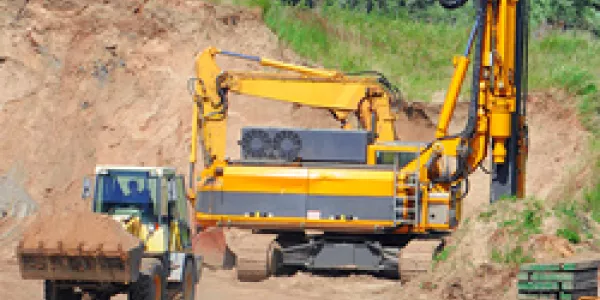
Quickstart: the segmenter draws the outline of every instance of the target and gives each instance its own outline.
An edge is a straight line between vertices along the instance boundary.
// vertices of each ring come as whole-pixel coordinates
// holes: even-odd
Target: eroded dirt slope
[[[209,46],[294,62],[301,62],[277,43],[276,37],[261,24],[259,13],[229,7],[215,6],[198,1],[153,1],[141,7],[139,1],[25,1],[1,1],[0,6],[0,81],[3,91],[0,95],[0,135],[4,141],[0,144],[0,175],[15,170],[24,176],[18,183],[36,201],[41,215],[49,215],[58,212],[78,212],[88,209],[87,204],[79,199],[82,176],[92,173],[95,164],[170,165],[186,171],[191,115],[191,98],[187,91],[187,80],[193,76],[193,64],[196,53]],[[232,97],[232,109],[228,143],[235,145],[241,124],[266,123],[270,125],[328,126],[307,109],[294,109],[289,105],[244,97]],[[41,298],[40,282],[23,282],[19,280],[14,252],[19,233],[2,240],[2,269],[0,273],[0,293],[8,299]],[[231,60],[220,63],[226,69],[252,69],[248,63]],[[15,219],[2,217],[2,228],[13,228]],[[10,203],[9,196],[2,195],[2,203]],[[238,152],[233,148],[228,155],[235,156]],[[320,112],[321,116],[328,118],[328,113]]]

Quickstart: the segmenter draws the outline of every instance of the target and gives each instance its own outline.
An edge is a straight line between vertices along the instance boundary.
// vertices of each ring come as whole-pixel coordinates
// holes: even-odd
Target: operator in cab
[[[129,180],[128,185],[130,192],[131,193],[127,196],[127,200],[137,203],[144,203],[149,202],[151,201],[149,192],[147,189],[139,190],[138,184],[136,180]]]

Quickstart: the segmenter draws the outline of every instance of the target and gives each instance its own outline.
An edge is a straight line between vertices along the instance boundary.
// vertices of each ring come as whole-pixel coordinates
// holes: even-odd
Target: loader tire
[[[128,300],[162,300],[166,299],[166,280],[162,265],[159,260],[143,260],[138,281],[132,284],[129,291]]]
[[[55,282],[50,280],[45,280],[44,285],[44,300],[80,300],[82,297],[82,295],[74,292],[73,288],[69,287],[68,288],[60,287],[56,286]]]

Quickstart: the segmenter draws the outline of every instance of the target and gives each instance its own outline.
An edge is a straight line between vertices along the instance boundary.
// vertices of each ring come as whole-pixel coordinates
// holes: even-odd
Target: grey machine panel
[[[306,212],[306,194],[275,194],[255,193],[235,192],[201,192],[196,208],[200,212],[221,215],[232,215],[243,216],[249,213],[257,212],[272,214],[272,216],[289,217],[296,217],[305,216]],[[212,194],[221,194],[218,196],[212,196]]]
[[[318,162],[362,163],[366,163],[366,153],[370,135],[369,131],[349,130],[336,130],[289,128],[264,127],[244,127],[241,131],[240,150],[242,159],[274,159],[288,161],[296,160]]]
[[[318,211],[322,218],[325,219],[341,215],[349,216],[361,220],[391,220],[393,209],[393,203],[389,197],[372,197],[350,196],[315,196],[308,196],[307,210],[312,211]]]
[[[449,210],[448,205],[444,204],[429,204],[428,209],[428,222],[432,224],[449,224],[449,217],[450,213]]]
[[[313,261],[308,267],[312,269],[346,268],[353,268],[365,270],[378,270],[380,265],[381,257],[378,253],[372,252],[366,244],[344,243],[326,243],[323,247],[316,255]]]
[[[277,194],[230,192],[200,192],[196,206],[197,211],[207,213],[221,215],[232,215],[243,216],[250,213],[258,212],[277,217],[307,217],[308,211],[317,212],[320,219],[326,219],[335,218],[341,215],[350,216],[354,219],[363,220],[391,220],[392,202],[389,197],[364,197],[342,196],[312,196],[304,194]]]

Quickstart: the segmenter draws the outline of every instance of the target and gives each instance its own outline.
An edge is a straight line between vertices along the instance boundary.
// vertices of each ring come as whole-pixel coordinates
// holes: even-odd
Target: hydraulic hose
[[[480,3],[477,15],[477,22],[479,29],[477,35],[473,64],[473,74],[471,95],[471,99],[467,123],[464,129],[460,134],[461,137],[467,139],[472,137],[476,129],[477,113],[479,98],[479,83],[481,72],[481,51],[483,43],[485,26],[483,21],[486,15],[486,10],[487,6],[482,3]]]
[[[471,98],[470,103],[467,123],[464,129],[458,134],[437,139],[436,141],[454,138],[462,138],[461,146],[465,146],[466,141],[472,138],[475,132],[477,123],[477,113],[479,98],[479,83],[481,71],[481,51],[483,43],[485,25],[483,21],[486,14],[486,5],[480,3],[477,13],[477,19],[468,43],[472,42],[473,34],[476,31],[477,37],[475,41],[475,50],[473,64],[473,72]],[[467,178],[469,170],[467,157],[465,157],[466,153],[460,153],[457,157],[457,170],[453,175],[440,177],[432,179],[432,183],[450,183],[462,178],[460,177]],[[425,151],[431,147],[432,143],[427,146]],[[467,46],[467,51],[468,53],[469,46]]]
[[[378,81],[387,91],[392,97],[391,101],[394,105],[398,106],[400,105],[399,101],[401,98],[401,93],[399,89],[388,80],[386,76],[381,73],[377,71],[369,70],[362,71],[351,73],[346,73],[346,75],[354,76],[358,76],[367,74],[374,75],[378,76]]]

